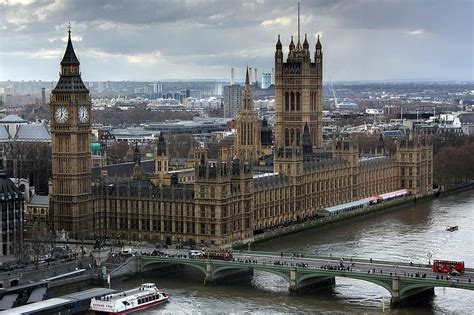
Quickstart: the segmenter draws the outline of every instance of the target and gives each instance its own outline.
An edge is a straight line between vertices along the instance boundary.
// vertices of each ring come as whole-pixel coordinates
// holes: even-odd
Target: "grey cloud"
[[[83,72],[92,77],[102,77],[106,72],[110,79],[140,79],[144,72],[140,66],[127,64],[127,56],[159,53],[169,65],[158,63],[148,66],[151,73],[162,79],[185,73],[184,65],[190,70],[189,77],[200,78],[227,78],[227,66],[239,67],[249,63],[260,69],[271,69],[273,62],[273,51],[277,34],[281,32],[283,45],[288,45],[290,35],[295,33],[296,1],[278,0],[223,1],[171,0],[142,1],[108,0],[37,1],[25,6],[0,4],[0,79],[7,79],[24,67],[43,69],[45,64],[55,64],[50,60],[20,57],[29,54],[37,57],[39,52],[64,50],[64,43],[56,39],[66,36],[65,24],[72,20],[73,35],[80,36],[83,40],[74,44],[84,66]],[[457,78],[472,78],[472,24],[472,2],[460,0],[448,1],[409,0],[391,1],[361,0],[302,1],[302,14],[312,19],[303,19],[302,32],[310,34],[321,32],[326,59],[325,64],[333,79],[369,79],[427,77],[423,74]],[[266,28],[261,25],[262,21],[291,16],[291,24]],[[56,79],[57,67],[56,63],[51,72],[38,72],[39,79]],[[110,60],[123,62],[121,66],[110,67],[110,61],[104,60],[107,55],[115,57]],[[86,60],[92,52],[105,56],[96,60]],[[209,73],[202,73],[203,66],[213,67]],[[416,38],[408,32],[422,29]],[[314,48],[315,38],[310,35],[310,46]],[[172,64],[181,69],[174,73]],[[21,19],[26,19],[25,23],[17,22]],[[52,77],[43,77],[52,72]]]

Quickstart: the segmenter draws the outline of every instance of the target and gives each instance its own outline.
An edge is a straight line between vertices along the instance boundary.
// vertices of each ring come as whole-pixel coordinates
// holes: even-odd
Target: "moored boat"
[[[449,226],[445,229],[448,231],[452,232],[458,230],[458,226]]]
[[[112,315],[121,314],[125,314],[155,306],[166,302],[169,300],[169,296],[165,293],[158,290],[154,283],[144,283],[137,288],[117,293],[111,294],[98,298],[91,298],[90,310],[95,312],[97,314],[108,314]]]

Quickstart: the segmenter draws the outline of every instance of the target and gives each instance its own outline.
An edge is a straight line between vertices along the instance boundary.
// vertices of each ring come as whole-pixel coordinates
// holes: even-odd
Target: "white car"
[[[189,258],[199,258],[203,256],[203,252],[200,250],[189,250],[188,255]]]

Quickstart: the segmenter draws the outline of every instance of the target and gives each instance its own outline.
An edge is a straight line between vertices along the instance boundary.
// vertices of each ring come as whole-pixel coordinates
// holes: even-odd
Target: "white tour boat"
[[[111,294],[98,298],[92,298],[91,301],[90,310],[96,312],[96,314],[124,314],[151,307],[168,301],[169,297],[167,294],[158,290],[154,283],[145,283],[136,288],[118,293]]]

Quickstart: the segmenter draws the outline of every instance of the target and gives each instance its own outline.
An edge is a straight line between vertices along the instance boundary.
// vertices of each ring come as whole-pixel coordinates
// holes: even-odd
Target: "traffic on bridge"
[[[231,273],[245,272],[257,270],[273,273],[287,280],[289,284],[289,292],[298,295],[305,291],[330,284],[335,284],[335,277],[346,277],[371,282],[387,289],[392,295],[391,301],[392,305],[400,305],[410,298],[424,294],[434,295],[434,287],[451,287],[468,290],[474,290],[474,269],[464,268],[464,262],[433,260],[434,265],[409,262],[392,262],[379,260],[371,258],[365,259],[354,257],[322,256],[313,256],[299,253],[275,252],[235,251],[227,249],[204,249],[200,250],[170,249],[164,249],[143,253],[139,257],[142,271],[158,268],[162,265],[174,264],[194,267],[204,272],[206,285],[213,284],[217,279],[226,277]]]

